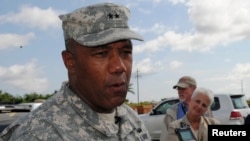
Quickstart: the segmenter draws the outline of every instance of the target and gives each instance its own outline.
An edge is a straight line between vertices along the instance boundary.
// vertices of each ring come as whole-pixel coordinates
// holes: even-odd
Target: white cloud
[[[131,27],[131,29],[137,33],[144,34],[151,33],[149,34],[153,33],[159,35],[164,34],[168,29],[168,27],[163,24],[159,23],[155,23],[151,28],[145,29],[137,27]]]
[[[170,63],[170,69],[175,69],[173,70],[178,69],[182,66],[183,63],[179,61],[175,60],[171,62]]]
[[[135,53],[149,52],[150,53],[158,51],[163,47],[166,45],[167,45],[165,39],[160,36],[156,39],[150,40],[144,43],[140,43],[142,44],[136,46],[135,48],[134,46],[134,53]]]
[[[229,58],[225,58],[224,61],[227,62],[231,62],[231,59]]]
[[[238,63],[240,64],[235,64],[231,70],[232,71],[226,71],[218,72],[213,75],[213,77],[207,78],[206,77],[206,81],[217,82],[221,81],[222,82],[228,84],[233,82],[237,82],[237,83],[241,81],[241,80],[248,79],[250,80],[250,63]],[[206,75],[208,74],[204,74],[202,75]]]
[[[213,0],[202,1],[196,0],[191,0],[188,4],[190,17],[194,23],[195,26],[199,32],[206,33],[206,34],[213,33],[223,32],[236,36],[240,36],[236,34],[246,35],[243,31],[248,31],[250,30],[249,26],[250,20],[250,1],[246,0],[241,0],[237,1],[231,0],[219,0],[221,1]]]
[[[138,8],[138,10],[142,13],[147,14],[151,14],[149,13],[153,12],[147,9],[142,8]]]
[[[60,25],[60,21],[58,17],[59,13],[62,13],[59,11],[57,11],[51,8],[50,7],[46,9],[42,9],[38,7],[34,6],[33,7],[31,6],[25,5],[24,7],[23,5],[18,13],[9,13],[5,15],[0,15],[0,23],[9,23],[16,24],[24,26],[28,26],[34,28],[36,28],[44,30],[49,28],[50,27],[54,28],[55,27],[59,27]]]
[[[180,3],[184,3],[188,0],[167,0],[170,2],[174,4],[174,5]]]
[[[245,63],[243,64],[236,64],[232,71],[231,72],[228,77],[228,79],[233,80],[238,80],[249,79],[250,77],[250,63]]]
[[[36,92],[41,93],[47,90],[48,88],[48,80],[42,76],[43,74],[41,67],[39,67],[36,65],[36,61],[32,61],[25,64],[23,65],[17,64],[7,67],[0,67],[0,79],[2,82],[3,83],[10,85],[18,89],[27,91],[28,92]]]
[[[163,24],[159,23],[155,23],[151,29],[150,30],[150,31],[155,33],[160,34],[165,33],[163,32],[167,31],[168,28]]]
[[[188,13],[192,23],[193,23],[193,28],[186,32],[178,33],[172,30],[167,31],[161,35],[156,38],[142,44],[137,48],[136,53],[147,52],[155,52],[159,50],[164,47],[170,47],[173,51],[178,51],[182,50],[191,52],[194,51],[202,51],[200,52],[210,51],[214,48],[219,47],[226,46],[230,43],[246,39],[250,39],[250,1],[248,0],[242,0],[238,1],[232,0],[194,0],[190,0],[185,4],[188,8]],[[185,1],[172,1],[174,3],[183,2]]]
[[[208,83],[213,89],[216,93],[239,93],[243,92],[244,94],[244,90],[249,92],[250,90],[248,86],[250,81],[250,63],[240,63],[242,64],[237,64],[230,70],[232,71],[226,72],[226,71],[222,74],[211,76],[210,78],[206,78],[206,84],[205,82],[206,86]]]
[[[138,68],[138,71],[142,74],[149,74],[154,73],[161,70],[163,68],[161,62],[154,62],[154,64],[150,58],[146,58],[142,60],[142,61],[135,63],[133,68],[133,72],[136,72]]]
[[[34,33],[28,33],[24,35],[12,34],[8,33],[10,34],[0,34],[0,50],[6,49],[9,48],[16,48],[18,47],[27,45],[30,41],[31,39],[35,38],[35,37]]]
[[[162,1],[160,0],[153,0],[153,3],[160,3]]]

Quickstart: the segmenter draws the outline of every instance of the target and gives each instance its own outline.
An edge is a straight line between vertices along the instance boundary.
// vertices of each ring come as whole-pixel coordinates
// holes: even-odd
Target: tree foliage
[[[2,92],[4,91],[0,90],[0,104],[16,104],[23,103],[34,102],[38,100],[46,100],[55,94],[58,91],[54,91],[54,93],[50,94],[40,94],[36,93],[24,94],[24,96],[15,96],[7,92]],[[138,103],[140,104],[131,102],[127,99],[125,100],[125,104],[126,104],[130,106],[147,105],[149,105],[153,103],[146,101]],[[129,87],[128,92],[132,93],[134,94],[132,86],[132,84],[130,84]],[[247,99],[247,102],[250,107],[250,99]]]
[[[22,97],[23,96],[15,96],[9,93],[5,92],[4,92],[0,90],[0,104],[16,104],[29,102],[33,102],[38,99],[45,99],[45,100],[52,96],[55,93],[51,94],[49,94],[43,95],[45,94],[40,94],[34,93],[26,94]]]

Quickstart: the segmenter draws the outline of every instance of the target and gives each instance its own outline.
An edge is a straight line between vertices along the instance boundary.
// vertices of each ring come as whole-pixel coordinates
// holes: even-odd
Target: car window
[[[180,101],[177,99],[173,99],[175,100],[167,100],[162,103],[154,109],[154,114],[158,115],[165,114],[166,114],[166,110],[172,105]]]
[[[231,96],[231,99],[233,103],[235,109],[243,109],[247,107],[247,103],[245,101],[244,96],[240,95],[238,96]]]
[[[214,101],[210,108],[212,110],[210,111],[215,111],[220,109],[221,105],[220,107],[220,101],[218,97],[214,97]]]

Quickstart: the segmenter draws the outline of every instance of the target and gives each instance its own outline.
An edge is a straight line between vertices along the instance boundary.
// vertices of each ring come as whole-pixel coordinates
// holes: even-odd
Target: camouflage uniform
[[[100,120],[99,115],[94,111],[84,102],[75,94],[71,91],[66,82],[62,87],[60,91],[38,108],[25,116],[19,119],[12,124],[8,127],[1,133],[0,138],[4,141],[120,141],[118,140],[124,141],[145,140],[149,141],[150,139],[149,135],[145,127],[142,123],[133,109],[124,104],[116,108],[115,116],[120,117],[120,121],[116,124],[115,123],[111,124],[108,122]]]

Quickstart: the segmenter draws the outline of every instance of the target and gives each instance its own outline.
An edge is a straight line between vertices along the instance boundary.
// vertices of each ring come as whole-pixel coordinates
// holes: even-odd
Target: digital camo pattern
[[[129,39],[143,40],[143,38],[135,33],[129,29],[128,22],[130,14],[129,9],[123,6],[118,5],[110,3],[101,3],[103,4],[98,4],[86,7],[80,8],[70,13],[63,15],[58,16],[62,21],[62,27],[64,32],[64,36],[65,40],[72,38],[80,44],[88,47],[95,46],[103,45],[112,42],[120,40]]]
[[[94,111],[68,88],[67,83],[64,83],[60,91],[38,108],[25,116],[16,121],[2,132],[0,136],[0,141],[144,141],[151,141],[150,137],[144,125],[135,112],[128,106],[124,104],[118,107],[117,108],[116,116],[121,118],[120,122],[117,124],[103,121],[99,120],[98,114]]]

